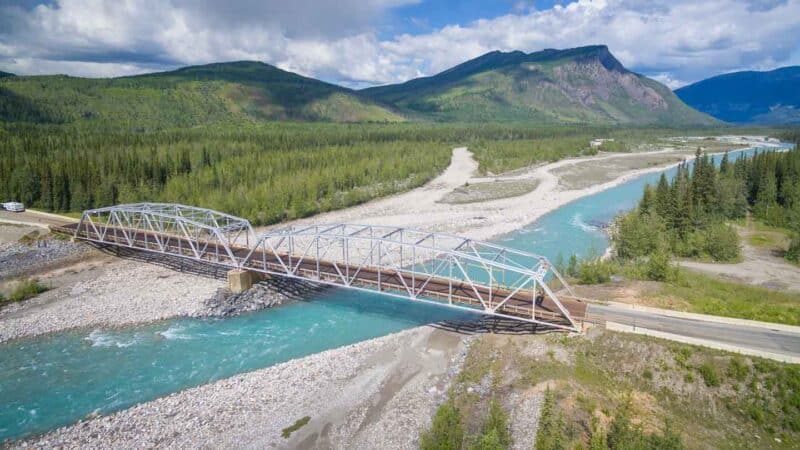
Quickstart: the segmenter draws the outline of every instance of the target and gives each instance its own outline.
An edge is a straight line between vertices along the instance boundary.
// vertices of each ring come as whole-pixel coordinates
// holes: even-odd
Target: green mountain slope
[[[11,73],[0,71],[0,78],[9,77],[14,75],[15,74]]]
[[[765,72],[757,72],[751,71],[731,73],[714,77],[686,86],[674,91],[683,101],[697,109],[727,122],[769,124],[800,124],[800,66],[792,66]]]
[[[690,108],[678,99],[668,88],[653,80],[629,71],[611,54],[606,46],[591,46],[565,50],[546,50],[529,54],[517,51],[506,53],[495,51],[466,62],[434,76],[412,80],[406,83],[365,89],[363,93],[377,100],[394,106],[411,114],[419,114],[445,121],[530,121],[541,123],[637,124],[679,125],[710,125],[718,122],[714,119]]]
[[[345,122],[368,121],[402,121],[402,116],[351,90],[288,72],[260,62],[232,62],[188,67],[169,72],[108,79],[91,79],[62,76],[19,76],[0,78],[0,120],[9,121],[19,120],[45,122],[101,121],[134,124],[138,126],[189,126],[227,120],[304,120]]]

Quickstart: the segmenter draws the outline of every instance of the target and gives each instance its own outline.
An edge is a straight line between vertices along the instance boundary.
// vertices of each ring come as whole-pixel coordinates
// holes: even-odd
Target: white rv
[[[17,202],[6,202],[2,204],[2,205],[5,210],[13,212],[21,212],[25,211],[25,209],[23,203]]]

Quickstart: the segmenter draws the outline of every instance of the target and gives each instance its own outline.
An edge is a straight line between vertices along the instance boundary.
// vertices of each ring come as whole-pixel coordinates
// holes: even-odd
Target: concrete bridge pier
[[[267,274],[241,269],[233,269],[228,271],[227,276],[229,290],[234,293],[241,293],[249,289],[258,282],[270,278]]]

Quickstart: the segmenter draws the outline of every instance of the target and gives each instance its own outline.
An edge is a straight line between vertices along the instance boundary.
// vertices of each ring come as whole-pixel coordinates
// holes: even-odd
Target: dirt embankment
[[[680,265],[686,268],[713,275],[721,278],[781,291],[787,291],[800,292],[800,267],[787,262],[783,257],[783,251],[788,244],[788,239],[786,235],[780,232],[758,230],[749,217],[746,226],[737,228],[742,241],[742,262],[730,264],[707,263],[692,261],[679,261]]]

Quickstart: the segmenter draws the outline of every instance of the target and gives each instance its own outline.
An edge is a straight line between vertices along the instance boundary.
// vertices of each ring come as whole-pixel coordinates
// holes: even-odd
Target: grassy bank
[[[800,442],[800,367],[643,337],[593,330],[586,336],[482,336],[471,347],[465,364],[450,392],[450,399],[442,408],[453,408],[459,414],[450,422],[460,424],[464,431],[460,445],[450,448],[477,448],[473,436],[480,436],[494,402],[510,413],[507,428],[513,429],[515,421],[525,419],[515,413],[526,400],[538,397],[542,409],[536,441],[538,449],[590,448],[594,449],[681,448],[795,448]]]
[[[714,278],[689,271],[682,271],[678,280],[662,284],[661,288],[654,296],[657,303],[671,302],[685,305],[685,309],[690,312],[794,325],[800,325],[800,294],[777,291]]]
[[[800,293],[779,291],[745,284],[730,280],[722,280],[712,276],[672,266],[667,258],[661,261],[652,258],[644,262],[629,262],[590,260],[579,262],[565,268],[564,272],[573,276],[581,296],[607,301],[634,302],[643,305],[689,312],[792,325],[800,325]],[[610,282],[613,275],[622,276],[625,281]]]
[[[0,307],[6,304],[23,301],[36,296],[50,289],[49,287],[35,280],[22,280],[14,286],[7,296],[0,293]]]

